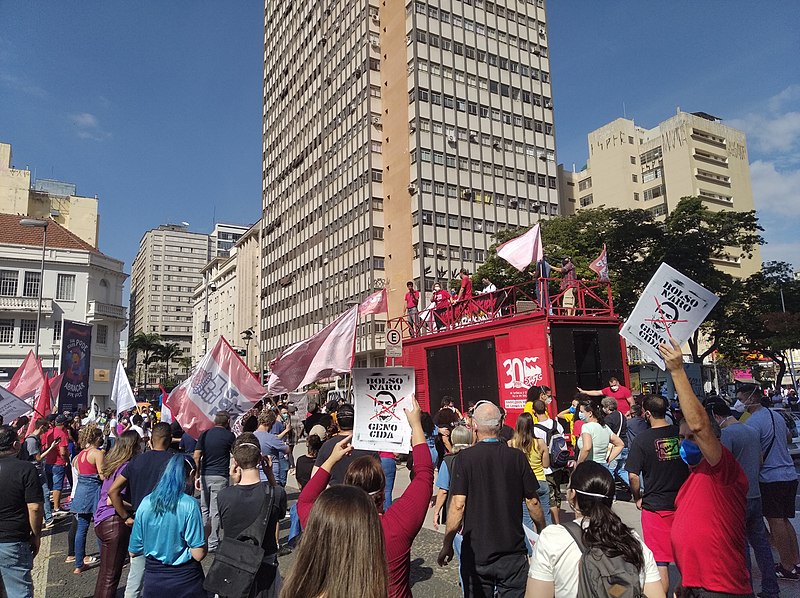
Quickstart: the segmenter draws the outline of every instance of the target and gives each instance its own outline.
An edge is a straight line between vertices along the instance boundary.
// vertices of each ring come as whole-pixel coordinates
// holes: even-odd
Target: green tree
[[[146,394],[150,366],[160,360],[160,351],[163,346],[161,338],[158,334],[152,334],[141,332],[135,335],[129,343],[128,347],[129,355],[139,356],[144,366],[144,390]],[[132,361],[136,363],[135,357]]]
[[[175,360],[175,361],[183,371],[183,375],[187,377],[193,366],[193,361],[192,356],[182,355]]]
[[[177,343],[170,342],[161,345],[157,352],[158,360],[164,362],[166,369],[166,374],[169,375],[170,371],[169,366],[170,362],[177,362],[177,359],[183,355],[183,351]]]

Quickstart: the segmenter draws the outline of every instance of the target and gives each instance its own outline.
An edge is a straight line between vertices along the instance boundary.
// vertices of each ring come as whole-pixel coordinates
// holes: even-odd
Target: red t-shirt
[[[450,295],[446,290],[441,289],[438,291],[434,292],[432,299],[435,303],[436,309],[444,309],[450,305]]]
[[[414,308],[418,306],[419,292],[415,290],[411,290],[406,293],[405,298],[407,308]]]
[[[473,286],[471,280],[468,276],[462,276],[461,283],[461,287],[460,287],[463,292],[461,294],[461,300],[472,299],[472,290]]]
[[[683,586],[702,588],[709,591],[733,594],[752,595],[749,575],[745,560],[746,536],[746,497],[748,489],[747,477],[731,452],[723,446],[721,461],[713,468],[704,460],[694,468],[680,490],[675,501],[676,509],[671,531],[671,537],[675,561],[681,573]]]
[[[627,399],[633,395],[628,388],[620,385],[616,391],[614,391],[609,387],[603,388],[601,392],[606,396],[617,399],[618,411],[624,415],[630,411],[630,405]]]
[[[66,458],[62,456],[62,448],[67,449],[70,438],[67,431],[54,427],[43,434],[41,439],[43,451],[52,443],[55,438],[61,438],[60,444],[45,456],[45,463],[51,465],[60,465],[65,466],[69,463]]]

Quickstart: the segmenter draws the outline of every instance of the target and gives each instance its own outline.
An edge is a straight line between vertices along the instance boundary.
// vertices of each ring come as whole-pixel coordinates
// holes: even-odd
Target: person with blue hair
[[[205,595],[203,590],[204,574],[200,563],[207,554],[206,540],[200,508],[196,500],[186,494],[187,480],[184,458],[178,454],[170,459],[155,489],[143,499],[137,510],[129,545],[131,557],[142,555],[146,558],[142,598],[154,598],[164,596],[179,598]]]

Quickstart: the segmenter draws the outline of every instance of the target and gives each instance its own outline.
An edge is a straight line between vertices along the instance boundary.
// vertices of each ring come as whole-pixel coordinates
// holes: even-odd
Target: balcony
[[[29,312],[36,313],[39,305],[38,297],[24,297],[4,296],[0,298],[0,311],[18,313],[27,313]],[[42,313],[48,314],[53,312],[53,298],[42,298]]]
[[[109,304],[96,301],[89,301],[89,307],[87,315],[88,318],[99,319],[127,320],[126,309],[124,306]]]

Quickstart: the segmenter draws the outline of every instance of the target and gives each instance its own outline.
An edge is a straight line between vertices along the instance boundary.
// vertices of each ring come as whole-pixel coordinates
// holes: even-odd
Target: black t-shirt
[[[122,475],[126,478],[133,510],[137,510],[144,497],[151,493],[158,483],[169,461],[176,453],[169,451],[150,450],[134,457],[129,463]],[[192,471],[194,465],[185,460],[187,475]]]
[[[450,481],[450,494],[466,496],[466,507],[464,512],[462,558],[480,564],[486,564],[505,554],[526,554],[522,522],[523,499],[536,497],[539,485],[527,460],[522,452],[499,441],[482,441],[469,448],[460,451],[454,465]]]
[[[628,447],[627,428],[627,419],[623,414],[618,411],[615,411],[605,416],[605,423],[615,435],[616,434]]]
[[[235,440],[235,436],[231,431],[221,427],[216,426],[200,434],[195,450],[202,451],[201,466],[200,475],[215,475],[228,477],[230,469],[230,456],[232,446]]]
[[[461,419],[455,410],[448,407],[445,407],[440,409],[433,418],[434,424],[440,428],[446,427],[451,428]]]
[[[295,476],[297,481],[301,488],[305,486],[310,479],[314,465],[314,459],[307,455],[303,455],[296,460],[295,469]]]
[[[254,522],[260,511],[264,495],[268,487],[267,483],[229,486],[220,491],[217,497],[220,519],[220,525],[225,535],[235,538]],[[277,485],[273,490],[274,502],[263,541],[263,546],[267,555],[276,553],[278,549],[276,542],[275,530],[278,523],[286,514],[287,506],[287,496],[285,490]]]
[[[630,447],[637,435],[650,428],[644,418],[640,416],[636,416],[628,419],[627,426],[628,444]]]
[[[500,431],[499,430],[498,436],[503,442],[509,443],[513,438],[515,433],[514,429],[507,425],[503,424]]]
[[[643,476],[644,493],[642,499],[643,509],[650,511],[675,511],[674,502],[678,492],[689,474],[689,469],[680,456],[679,428],[673,425],[645,430],[637,434],[630,447],[626,466],[627,472]]]
[[[357,457],[369,455],[379,458],[378,452],[358,449],[354,449],[348,456],[344,456],[332,469],[329,484],[334,485],[343,483],[347,468],[352,460]],[[331,454],[335,444],[342,441],[347,436],[344,434],[340,434],[331,438],[324,443],[320,449],[315,462],[315,466],[321,467]]]
[[[20,542],[29,540],[32,531],[29,522],[27,505],[33,503],[43,503],[44,498],[38,472],[32,463],[20,460],[13,456],[0,458],[0,486],[2,490],[0,494],[0,542]]]
[[[308,434],[315,424],[316,425],[322,419],[325,414],[319,412],[315,412],[310,415],[304,420],[303,424],[306,434]]]

